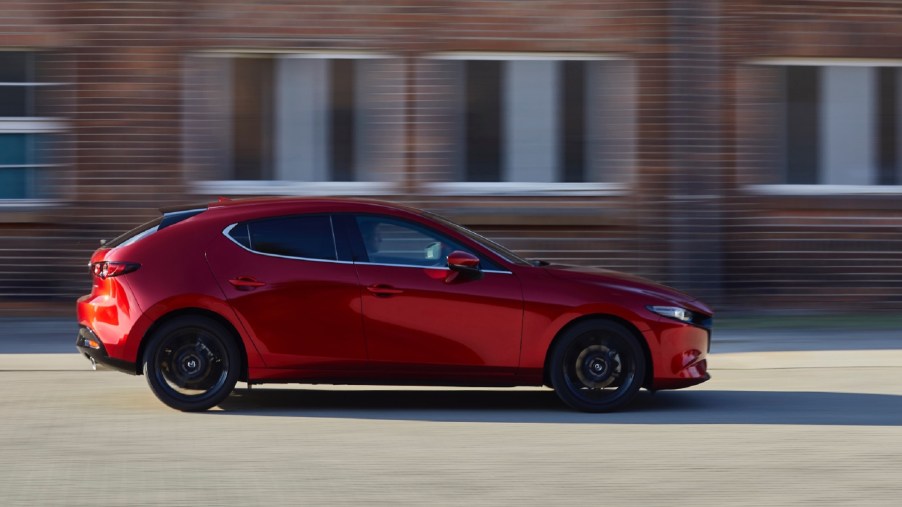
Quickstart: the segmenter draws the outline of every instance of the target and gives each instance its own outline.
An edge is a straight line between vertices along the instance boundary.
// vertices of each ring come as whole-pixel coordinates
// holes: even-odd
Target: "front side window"
[[[529,261],[522,258],[507,248],[492,240],[436,214],[427,212],[425,214],[435,220],[463,235],[471,240],[492,251],[509,262],[525,266],[530,265]]]
[[[421,225],[388,217],[372,216],[357,216],[356,221],[369,263],[434,267],[447,267],[447,255],[456,250],[476,254],[455,241],[435,231]]]
[[[288,257],[324,260],[336,260],[337,256],[330,217],[322,214],[313,216],[297,216],[273,218],[240,223],[231,228],[228,232],[229,237],[246,248],[255,252]]]

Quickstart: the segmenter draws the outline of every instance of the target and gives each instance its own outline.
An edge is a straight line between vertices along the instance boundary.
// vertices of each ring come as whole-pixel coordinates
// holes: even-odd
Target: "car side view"
[[[706,357],[710,344],[712,310],[686,294],[641,278],[610,271],[527,261],[484,237],[428,212],[377,201],[309,198],[270,198],[228,201],[165,211],[161,216],[100,247],[91,257],[92,291],[79,299],[77,349],[94,363],[145,377],[152,391],[166,406],[185,411],[203,411],[225,401],[239,380],[250,384],[277,383],[494,386],[550,386],[569,407],[588,412],[612,411],[628,405],[642,387],[651,390],[683,388],[709,380]]]

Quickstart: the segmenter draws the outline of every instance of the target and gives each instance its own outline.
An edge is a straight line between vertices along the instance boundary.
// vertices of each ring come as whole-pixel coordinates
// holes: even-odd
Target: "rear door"
[[[365,344],[363,339],[360,290],[356,272],[352,262],[340,260],[331,221],[329,214],[309,214],[268,218],[237,223],[227,227],[221,238],[207,252],[208,261],[215,276],[229,301],[252,335],[268,367],[325,370],[342,370],[361,367],[366,359]]]

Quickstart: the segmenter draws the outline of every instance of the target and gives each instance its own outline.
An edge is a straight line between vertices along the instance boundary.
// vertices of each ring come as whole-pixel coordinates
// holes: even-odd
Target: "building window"
[[[56,84],[46,80],[45,56],[35,52],[13,51],[0,51],[0,200],[16,202],[54,197],[51,181],[52,171],[59,163],[59,134],[62,130],[61,123],[53,115],[59,112],[52,110],[54,102],[53,89],[60,89]]]
[[[779,104],[777,138],[773,142],[778,148],[777,165],[782,168],[778,179],[787,184],[860,185],[902,185],[902,170],[898,148],[900,131],[899,127],[900,89],[899,68],[862,65],[786,65],[778,67]]]
[[[451,126],[448,180],[457,182],[562,184],[571,183],[628,182],[632,170],[635,138],[634,108],[635,104],[634,76],[631,63],[623,60],[535,55],[482,56],[462,55],[442,55],[434,58],[439,74],[450,82],[449,114]]]
[[[402,74],[398,69],[399,60],[352,55],[335,57],[301,54],[194,55],[186,60],[186,153],[189,167],[200,167],[204,180],[245,182],[251,193],[260,193],[254,182],[277,182],[279,193],[292,193],[290,182],[368,182],[391,181],[401,166],[393,157],[400,157],[398,143],[401,138],[399,117],[403,117],[403,103],[398,88]],[[293,187],[301,193],[315,187],[300,185]]]

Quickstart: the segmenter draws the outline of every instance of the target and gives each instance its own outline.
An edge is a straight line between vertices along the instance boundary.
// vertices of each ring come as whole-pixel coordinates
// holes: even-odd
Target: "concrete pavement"
[[[240,505],[531,505],[742,506],[785,505],[898,506],[902,493],[902,351],[897,333],[890,329],[861,333],[795,330],[726,330],[716,334],[712,357],[712,381],[689,389],[641,395],[629,411],[607,414],[581,414],[564,408],[549,389],[503,389],[277,386],[238,390],[220,407],[200,415],[172,411],[155,399],[142,378],[109,371],[90,372],[88,362],[74,352],[75,323],[64,319],[2,319],[0,327],[0,506]],[[860,348],[849,348],[852,335]]]

